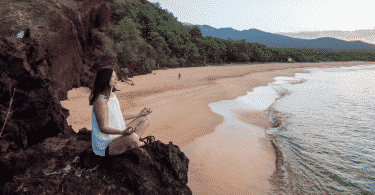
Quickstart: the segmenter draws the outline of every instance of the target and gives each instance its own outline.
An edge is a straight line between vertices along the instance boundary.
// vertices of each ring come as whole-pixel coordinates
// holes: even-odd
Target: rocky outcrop
[[[48,1],[38,1],[36,7],[46,15],[45,19],[50,21],[37,27],[31,27],[26,30],[24,38],[18,39],[15,37],[1,37],[0,48],[1,69],[11,69],[17,78],[12,76],[11,77],[17,79],[23,75],[28,74],[33,77],[38,77],[44,79],[48,79],[52,82],[54,93],[59,101],[67,100],[67,92],[73,88],[85,86],[91,89],[94,81],[97,70],[103,67],[110,67],[114,69],[120,79],[124,77],[125,73],[121,69],[114,51],[114,44],[105,31],[113,22],[112,16],[113,12],[106,0],[84,1],[72,0],[74,1],[60,1],[53,4]],[[144,74],[141,72],[133,72],[136,74]],[[139,68],[133,71],[141,71]]]
[[[0,37],[0,174],[0,186],[11,179],[15,175],[24,173],[30,161],[40,162],[39,160],[26,158],[23,152],[49,137],[62,136],[68,136],[75,133],[66,121],[70,111],[60,106],[60,101],[67,100],[67,92],[75,87],[85,86],[92,89],[96,73],[101,67],[110,67],[114,69],[121,80],[125,77],[117,61],[117,57],[113,50],[113,42],[106,34],[105,30],[112,22],[112,10],[105,0],[42,1],[26,1],[24,4],[32,3],[41,12],[46,15],[42,18],[47,21],[38,26],[30,25],[25,29],[16,29],[25,31],[24,38],[17,38],[15,33],[13,37]],[[19,13],[20,21],[30,20],[30,17],[21,18],[34,10],[30,8],[23,10],[23,14]],[[15,4],[20,2],[9,2],[9,6],[13,9]],[[27,24],[32,24],[36,21],[28,21]]]
[[[101,157],[94,154],[91,147],[91,131],[82,128],[79,133],[68,136],[61,136],[46,139],[43,143],[36,145],[21,152],[13,152],[8,154],[4,163],[9,167],[26,167],[26,174],[17,175],[9,182],[4,186],[4,194],[70,194],[73,192],[81,194],[150,194],[171,195],[182,194],[189,195],[193,193],[187,185],[187,176],[189,160],[184,153],[180,151],[179,147],[171,143],[167,144],[157,141],[145,147],[152,160],[145,157],[138,158],[136,155],[129,152],[113,157]]]
[[[67,119],[70,111],[62,107],[60,103],[52,93],[53,92],[50,80],[31,76],[30,74],[25,74],[17,80],[8,75],[15,76],[10,72],[7,76],[6,71],[2,71],[0,77],[0,91],[5,92],[0,94],[0,122],[1,133],[0,142],[0,172],[2,173],[0,179],[0,185],[10,180],[16,173],[22,173],[25,169],[25,161],[20,160],[12,161],[11,167],[4,165],[3,160],[7,159],[7,155],[13,151],[22,151],[33,145],[40,143],[48,137],[58,136],[58,134],[67,135],[74,134],[72,127],[68,126]]]

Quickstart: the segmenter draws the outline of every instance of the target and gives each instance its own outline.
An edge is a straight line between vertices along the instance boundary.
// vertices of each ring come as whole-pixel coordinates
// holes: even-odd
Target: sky
[[[197,25],[209,25],[215,28],[219,28],[230,27],[237,30],[245,30],[253,28],[267,32],[275,33],[279,32],[286,33],[294,33],[308,31],[333,31],[375,30],[375,19],[373,9],[375,2],[374,0],[188,0],[184,1],[170,0],[147,0],[152,3],[159,2],[161,7],[172,13],[180,22],[189,23]]]

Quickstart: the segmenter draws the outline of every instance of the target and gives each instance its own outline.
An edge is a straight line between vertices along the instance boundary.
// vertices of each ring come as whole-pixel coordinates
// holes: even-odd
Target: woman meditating
[[[142,142],[137,134],[141,134],[145,131],[149,124],[150,119],[147,115],[148,113],[143,111],[137,115],[126,117],[128,118],[123,118],[119,103],[115,95],[112,91],[116,86],[118,79],[116,73],[110,68],[104,68],[99,70],[96,76],[94,86],[89,98],[89,105],[93,105],[92,118],[92,145],[93,151],[96,155],[103,156],[111,155],[112,156],[121,154],[128,150],[132,150],[139,155],[143,154],[150,158],[146,151],[141,148],[146,142]],[[128,120],[136,118],[137,119],[129,123],[127,129],[124,120]]]

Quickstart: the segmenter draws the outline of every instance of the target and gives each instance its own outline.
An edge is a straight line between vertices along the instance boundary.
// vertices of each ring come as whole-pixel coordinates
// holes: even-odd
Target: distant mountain
[[[189,23],[185,23],[181,22],[182,24],[186,26],[190,25],[195,26],[194,24]]]
[[[193,25],[185,23],[182,25],[191,27],[196,26],[201,30],[203,36],[219,37],[217,38],[225,39],[230,38],[234,40],[239,40],[244,39],[248,42],[262,44],[268,47],[283,48],[318,48],[341,49],[348,49],[375,50],[375,45],[362,42],[363,41],[345,41],[334,38],[327,37],[314,39],[306,39],[294,38],[282,35],[270,33],[255,29],[251,29],[247,30],[239,31],[232,28],[221,28],[217,29],[212,27],[208,25]]]
[[[315,39],[325,37],[337,38],[338,39],[348,41],[362,41],[369,44],[375,44],[375,29],[361,29],[357,30],[351,31],[336,30],[314,31],[289,32],[276,32],[272,33],[275,34],[287,36],[294,38],[307,39]]]

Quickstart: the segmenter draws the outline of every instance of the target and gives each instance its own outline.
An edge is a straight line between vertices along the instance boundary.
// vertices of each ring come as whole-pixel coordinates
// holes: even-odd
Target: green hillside
[[[314,62],[337,61],[374,61],[375,57],[372,53],[363,51],[339,50],[298,49],[271,48],[255,43],[249,43],[244,40],[236,41],[229,39],[226,40],[213,37],[203,37],[199,27],[188,27],[184,26],[171,14],[161,8],[158,3],[152,3],[146,2],[138,9],[134,9],[134,5],[128,4],[123,7],[113,5],[116,10],[118,20],[122,19],[116,27],[117,29],[124,28],[128,29],[128,33],[137,31],[149,48],[149,53],[142,56],[146,61],[148,57],[156,58],[156,63],[161,67],[166,67],[170,68],[202,66],[206,64],[214,65],[230,63],[278,62],[286,62],[290,57],[296,62]],[[118,33],[121,31],[114,31]]]
[[[151,3],[145,0],[108,0],[106,1],[112,10],[112,18],[110,26],[104,29],[96,34],[100,39],[103,45],[103,52],[93,54],[93,59],[98,62],[105,58],[111,58],[116,59],[121,69],[126,72],[130,72],[129,76],[141,74],[150,74],[154,69],[186,67],[193,67],[209,65],[219,65],[233,63],[239,64],[269,62],[287,62],[288,58],[292,58],[292,62],[314,62],[337,61],[375,61],[375,55],[371,52],[348,50],[336,50],[300,49],[271,48],[255,43],[248,43],[244,39],[237,41],[212,37],[203,37],[199,28],[195,26],[191,27],[184,26],[173,14],[161,8],[158,3]],[[1,4],[2,9],[0,25],[4,27],[0,29],[1,36],[11,36],[15,38],[20,29],[41,24],[48,23],[48,16],[38,12],[32,1],[9,0],[5,1]],[[17,22],[9,16],[18,11],[25,12],[27,16],[28,23]],[[32,27],[36,39],[42,39],[44,31],[48,31],[48,28],[43,28]],[[57,0],[44,0],[55,4]]]

